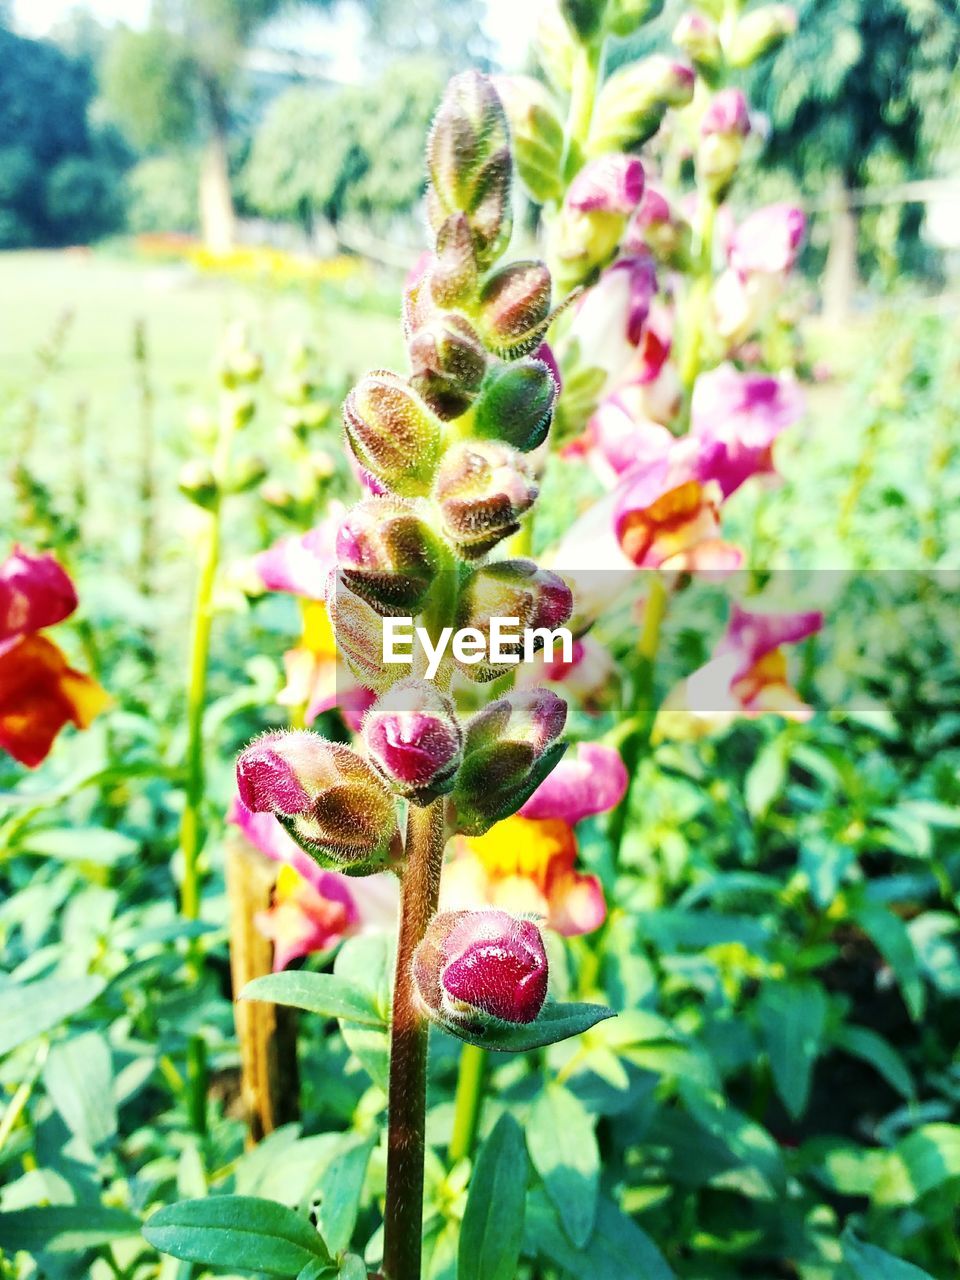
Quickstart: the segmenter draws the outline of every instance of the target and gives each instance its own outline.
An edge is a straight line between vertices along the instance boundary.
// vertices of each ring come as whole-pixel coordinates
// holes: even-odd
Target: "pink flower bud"
[[[567,207],[583,212],[631,213],[642,197],[644,186],[644,172],[642,164],[636,156],[624,154],[609,154],[589,163],[577,176],[569,187],[566,198]]]
[[[745,96],[741,90],[736,88],[723,89],[715,95],[708,106],[701,123],[701,135],[705,137],[717,134],[746,137],[750,130],[750,121],[748,105]]]
[[[598,96],[593,115],[588,142],[588,153],[599,156],[611,151],[631,151],[646,142],[658,129],[667,110],[671,107],[685,106],[692,100],[695,77],[692,69],[664,55],[655,54],[620,69],[608,78]]]
[[[775,274],[788,272],[793,266],[805,233],[806,219],[802,210],[787,203],[777,203],[757,210],[750,214],[733,233],[729,248],[730,266],[743,277],[755,274]]]
[[[78,603],[75,589],[68,575],[50,553],[35,555],[17,545],[0,567],[0,647],[13,638],[57,624],[73,613]]]
[[[514,363],[494,366],[489,371],[476,405],[473,428],[478,437],[499,440],[523,452],[528,452],[540,446],[547,437],[559,388],[557,380],[548,365],[540,360],[522,360]]]
[[[672,36],[673,43],[686,53],[696,68],[703,74],[712,76],[722,64],[723,54],[716,25],[709,18],[702,14],[691,12],[681,16]]]
[[[412,369],[411,384],[433,411],[445,420],[462,416],[474,399],[483,379],[487,363],[487,353],[475,330],[463,316],[453,313],[436,315],[412,335],[409,348]]]
[[[529,1024],[537,1018],[547,997],[548,963],[540,931],[532,921],[515,918],[502,910],[441,912],[433,917],[413,959],[413,974],[423,1013],[455,1033],[458,1026],[475,1032],[492,1023]]]
[[[532,260],[515,262],[493,273],[485,282],[479,296],[479,317],[482,334],[489,348],[504,358],[512,359],[534,351],[540,344],[550,319],[551,281],[549,270],[542,262]]]
[[[522,455],[505,445],[491,441],[462,442],[449,450],[438,472],[435,490],[445,531],[464,559],[478,559],[504,538],[519,529],[519,518],[535,501],[538,489]]]
[[[472,628],[484,636],[486,657],[477,663],[457,662],[459,669],[472,680],[485,682],[516,669],[516,661],[495,662],[490,656],[492,619],[517,618],[516,626],[510,632],[552,631],[568,622],[573,610],[573,595],[567,583],[556,573],[538,568],[533,560],[517,559],[494,562],[475,570],[461,588],[457,616],[457,628]],[[522,655],[522,644],[519,639],[515,644],[503,642],[500,648],[519,659]],[[535,636],[537,651],[544,646],[544,636]]]
[[[401,614],[416,613],[448,557],[429,523],[428,512],[412,501],[389,495],[364,499],[353,508],[340,525],[336,542],[336,555],[342,581],[376,609]]]
[[[371,708],[364,722],[363,736],[370,760],[394,791],[419,805],[427,804],[452,787],[461,758],[462,734],[451,700],[439,692],[431,682],[415,679],[406,679],[399,682]]]
[[[441,422],[412,388],[397,374],[387,371],[376,371],[362,377],[346,398],[343,410],[347,436],[358,461],[391,489],[404,495],[415,496],[427,492],[434,476],[442,445]]]
[[[559,284],[566,289],[588,281],[598,267],[604,266],[614,254],[626,226],[628,216],[643,194],[643,169],[636,157],[615,154],[604,156],[588,164],[572,183],[554,231],[555,251],[560,265]]]
[[[392,795],[368,763],[345,745],[329,742],[309,730],[269,733],[254,741],[241,754],[237,763],[237,781],[240,798],[251,812],[272,812],[301,847],[318,860],[352,874],[363,874],[384,864],[389,859],[391,843],[398,832]]]

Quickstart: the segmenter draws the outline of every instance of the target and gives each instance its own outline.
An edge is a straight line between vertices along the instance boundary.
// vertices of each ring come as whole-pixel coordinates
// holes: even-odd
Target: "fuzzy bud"
[[[414,496],[426,493],[434,476],[442,447],[442,426],[440,421],[414,390],[398,375],[389,371],[376,371],[362,377],[346,398],[343,411],[348,440],[359,463],[398,494]]]
[[[353,507],[340,527],[337,536],[337,557],[340,577],[344,584],[378,610],[403,615],[417,613],[438,573],[444,568],[447,556],[438,537],[415,503],[392,495],[366,498]]]
[[[472,717],[466,726],[463,760],[451,798],[456,830],[461,834],[480,835],[497,822],[517,811],[546,778],[563,754],[566,745],[556,742],[564,727],[567,711],[566,703],[550,690],[540,689],[513,692],[487,705]]]
[[[220,487],[212,469],[207,463],[195,459],[182,464],[178,478],[178,487],[183,496],[196,506],[209,511],[215,507],[220,497]]]
[[[487,366],[487,354],[482,342],[468,321],[458,314],[442,314],[436,316],[412,335],[409,347],[412,369],[411,384],[431,409],[441,418],[448,419],[459,417],[466,411],[480,387]]]
[[[505,537],[517,531],[520,518],[532,505],[537,496],[538,488],[522,455],[505,445],[492,441],[472,441],[458,444],[449,450],[439,470],[435,490],[445,531],[463,558],[473,560],[482,556]]]
[[[687,105],[692,99],[695,79],[692,69],[664,55],[651,55],[616,72],[606,81],[598,97],[588,140],[588,153],[600,156],[608,152],[632,150],[640,146],[656,133],[668,108]]]
[[[429,275],[430,293],[435,303],[441,307],[456,306],[473,297],[477,288],[478,268],[470,225],[464,214],[452,214],[441,225],[437,233],[436,250],[436,259]]]
[[[472,71],[455,76],[448,86],[428,139],[427,162],[432,185],[428,199],[428,211],[434,230],[438,232],[450,214],[465,213],[471,231],[479,265],[488,267],[505,248],[511,232],[510,195],[512,167],[507,119],[491,79]]]
[[[515,160],[519,177],[537,202],[543,204],[560,197],[563,188],[561,173],[564,142],[564,129],[557,107],[545,86],[532,76],[495,76],[494,83],[503,103],[509,122]]]
[[[500,650],[510,656],[503,661],[495,661],[492,655],[491,634],[492,619],[517,619],[516,630],[533,634],[535,650],[543,647],[547,633],[567,623],[573,613],[573,595],[567,583],[556,573],[538,568],[534,561],[526,559],[498,561],[477,569],[463,585],[458,604],[457,627],[475,629],[484,637],[486,657],[475,663],[457,663],[460,670],[473,681],[487,681],[497,678],[515,668],[522,655],[522,641],[501,641]]]
[[[709,82],[716,75],[723,63],[723,54],[717,27],[713,21],[705,15],[693,12],[682,15],[673,33],[672,40],[690,59],[694,66]]]
[[[722,198],[737,172],[742,154],[744,139],[750,131],[749,112],[745,96],[741,90],[732,87],[717,93],[708,106],[701,123],[701,135],[697,155],[698,175],[715,198]]]
[[[393,796],[369,764],[346,745],[329,742],[309,730],[269,733],[254,741],[241,754],[237,763],[237,781],[241,801],[253,812],[272,812],[298,844],[319,862],[350,874],[366,874],[381,867],[389,860],[391,845],[398,833]]]
[[[548,962],[540,931],[532,921],[516,918],[499,909],[441,912],[433,917],[413,958],[413,977],[423,1013],[456,1036],[458,1027],[474,1033],[496,1024],[528,1024],[536,1020],[546,999],[548,984]]]
[[[606,18],[607,29],[614,34],[622,37],[631,35],[642,25],[658,16],[663,7],[663,0],[609,0]]]
[[[361,685],[377,692],[384,692],[403,675],[403,666],[383,664],[383,618],[388,610],[375,608],[365,599],[347,586],[344,580],[343,571],[339,570],[329,576],[325,598],[329,619],[334,631],[337,652]]]
[[[363,728],[364,742],[372,764],[395,792],[418,805],[425,805],[451,789],[460,763],[462,750],[462,733],[451,700],[440,692],[428,681],[409,678],[400,681],[369,710]]]
[[[484,284],[479,297],[479,317],[482,334],[489,348],[504,358],[513,359],[536,350],[541,343],[550,319],[551,281],[549,269],[540,261],[520,261],[503,268],[493,274]]]
[[[556,252],[561,265],[560,284],[568,288],[587,280],[597,267],[602,267],[615,253],[629,216],[642,198],[645,180],[642,164],[637,157],[622,152],[603,156],[587,164],[570,185],[556,229]]]
[[[547,437],[558,392],[557,382],[548,365],[541,360],[522,360],[517,363],[495,366],[488,372],[476,405],[473,430],[481,438],[500,440],[524,453],[539,447]]]
[[[797,13],[789,4],[772,4],[746,13],[738,21],[734,31],[729,50],[729,60],[733,67],[748,67],[765,55],[775,50],[790,36],[796,33],[797,25]]]

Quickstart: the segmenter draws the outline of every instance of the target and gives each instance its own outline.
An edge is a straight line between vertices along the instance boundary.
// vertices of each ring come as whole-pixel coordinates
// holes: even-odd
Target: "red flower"
[[[109,696],[95,680],[69,667],[63,653],[52,641],[41,635],[26,635],[0,648],[0,747],[28,767],[36,767],[46,758],[58,733],[69,722],[80,728],[86,728],[98,713],[110,704]]]

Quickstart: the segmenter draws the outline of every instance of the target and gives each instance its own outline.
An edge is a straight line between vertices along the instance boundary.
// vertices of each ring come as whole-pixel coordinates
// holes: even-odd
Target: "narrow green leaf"
[[[347,1248],[350,1243],[356,1223],[367,1167],[376,1139],[372,1136],[351,1142],[334,1157],[321,1176],[317,1186],[320,1202],[317,1214],[319,1229],[330,1251],[336,1255]]]
[[[836,1047],[870,1065],[904,1098],[910,1099],[915,1097],[915,1088],[911,1074],[901,1055],[879,1034],[868,1028],[846,1025],[836,1032],[833,1039]]]
[[[894,973],[908,1011],[913,1020],[917,1021],[922,1017],[925,1006],[925,991],[920,973],[917,956],[909,934],[903,922],[884,907],[874,903],[864,903],[855,914],[855,919],[883,956]]]
[[[20,1250],[33,1254],[41,1252],[58,1253],[74,1253],[101,1246],[114,1240],[139,1235],[141,1228],[140,1219],[124,1210],[93,1204],[84,1204],[31,1207],[0,1214],[0,1249],[12,1255]]]
[[[342,1018],[360,1026],[385,1027],[385,1021],[367,992],[342,977],[305,971],[288,971],[263,976],[248,983],[241,993],[241,999],[264,1001],[294,1007],[329,1018]]]
[[[294,1276],[316,1260],[330,1266],[333,1261],[320,1236],[308,1221],[290,1209],[271,1201],[249,1196],[215,1196],[206,1199],[186,1200],[162,1209],[152,1216],[143,1229],[143,1235],[153,1247],[183,1261],[254,1271],[285,1277]]]
[[[842,1238],[844,1264],[857,1280],[934,1280],[927,1272],[876,1247],[857,1240],[851,1231],[846,1230]]]
[[[543,1181],[572,1243],[579,1248],[585,1245],[593,1230],[596,1214],[599,1185],[600,1161],[592,1117],[577,1097],[562,1086],[552,1083],[539,1096],[534,1104],[526,1130],[527,1145],[533,1164]]]
[[[807,1105],[814,1062],[819,1054],[826,1021],[827,1003],[822,988],[811,982],[767,983],[762,990],[758,1005],[759,1024],[778,1093],[791,1116],[799,1118]]]
[[[23,842],[23,851],[66,861],[85,862],[108,866],[137,853],[139,846],[137,841],[119,831],[98,827],[76,828],[78,827],[41,830],[30,833]]]
[[[458,1280],[515,1280],[522,1242],[527,1178],[527,1161],[522,1132],[515,1119],[505,1112],[481,1147],[473,1172],[462,1226],[458,1256]]]
[[[113,1082],[112,1057],[108,1043],[99,1032],[88,1031],[53,1046],[44,1068],[43,1079],[49,1096],[70,1131],[94,1147],[111,1139],[117,1132],[117,1112],[112,1090]]]
[[[523,1025],[497,1024],[475,1032],[453,1025],[444,1025],[444,1029],[459,1039],[493,1051],[521,1052],[546,1046],[581,1033],[605,1019],[616,1017],[615,1012],[605,1006],[586,1003],[548,1003],[534,1022]]]
[[[103,991],[105,984],[103,978],[92,976],[65,980],[61,977],[54,976],[27,983],[9,986],[0,990],[0,1056],[44,1033],[87,1006]]]
[[[745,782],[745,801],[749,814],[755,819],[764,817],[782,790],[787,774],[786,741],[781,737],[777,737],[765,744],[747,774]]]

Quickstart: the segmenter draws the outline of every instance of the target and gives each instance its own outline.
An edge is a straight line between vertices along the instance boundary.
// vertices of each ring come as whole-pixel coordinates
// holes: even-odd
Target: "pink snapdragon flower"
[[[785,274],[792,269],[805,233],[806,219],[801,209],[784,202],[760,208],[749,215],[734,231],[729,244],[728,257],[731,268],[743,277],[755,274]]]
[[[614,748],[598,743],[581,742],[569,751],[518,812],[522,817],[533,819],[561,819],[572,826],[585,818],[606,812],[618,805],[627,791],[628,774],[619,753]]]
[[[691,404],[691,435],[700,442],[701,450],[695,467],[701,479],[718,481],[724,498],[728,497],[752,475],[773,473],[772,445],[781,432],[799,421],[806,409],[803,393],[792,374],[774,375],[740,372],[729,362],[697,378]]]
[[[644,188],[644,172],[642,164],[636,156],[622,153],[611,153],[588,163],[574,179],[567,191],[565,204],[570,209],[586,213],[601,212],[627,215],[633,211],[642,197]]]
[[[515,688],[541,688],[545,682],[558,684],[566,701],[590,715],[599,715],[610,702],[618,679],[616,664],[609,650],[590,633],[573,641],[571,662],[564,662],[561,657],[548,661],[541,652],[532,663],[524,663],[519,667]]]
[[[301,535],[286,535],[254,558],[254,568],[267,591],[288,593],[308,600],[323,601],[326,580],[336,563],[336,539],[338,529],[347,511],[342,503],[334,501],[330,503],[324,518],[317,526]]]

